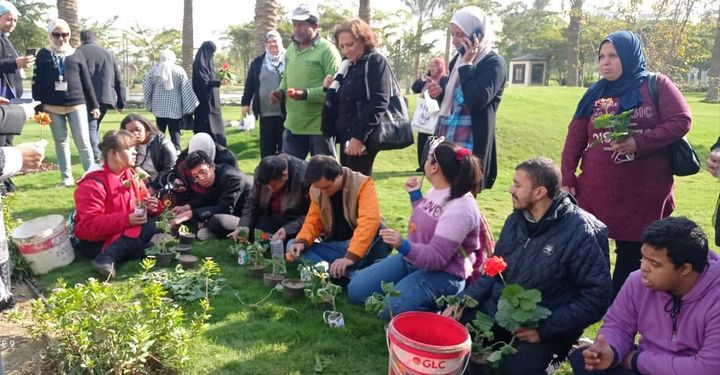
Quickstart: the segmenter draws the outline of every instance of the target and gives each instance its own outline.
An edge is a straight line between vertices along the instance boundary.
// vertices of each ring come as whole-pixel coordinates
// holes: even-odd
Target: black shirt
[[[345,219],[343,203],[343,190],[341,189],[331,196],[330,199],[332,207],[333,217],[333,232],[331,237],[333,241],[342,241],[351,240],[353,233],[353,231],[349,224]]]

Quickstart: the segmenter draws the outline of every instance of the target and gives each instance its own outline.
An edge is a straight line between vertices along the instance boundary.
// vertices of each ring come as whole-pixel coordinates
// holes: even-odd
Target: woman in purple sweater
[[[666,147],[680,139],[689,131],[691,124],[690,110],[682,94],[666,75],[657,74],[657,103],[653,100],[648,87],[648,73],[640,39],[635,34],[625,31],[618,31],[605,38],[599,46],[598,67],[603,78],[591,86],[580,101],[569,128],[562,156],[562,184],[564,189],[575,195],[580,206],[594,215],[608,226],[608,234],[616,243],[616,257],[613,279],[615,297],[630,273],[640,267],[640,237],[650,223],[670,215],[674,208],[673,193],[673,177]],[[630,135],[615,141],[610,140],[610,129],[594,129],[595,118],[605,113],[617,114],[634,109],[630,122]],[[578,165],[582,159],[581,172],[576,175]],[[597,139],[601,143],[589,148]]]
[[[482,188],[482,173],[479,159],[468,150],[450,142],[442,142],[442,138],[437,142],[433,142],[430,148],[429,156],[424,166],[425,175],[432,186],[425,197],[421,196],[421,183],[414,177],[409,178],[405,186],[409,194],[413,209],[409,222],[407,239],[403,239],[397,231],[385,228],[379,232],[386,243],[397,249],[398,253],[357,272],[348,286],[348,297],[351,303],[362,304],[368,296],[381,291],[381,282],[393,282],[401,296],[387,299],[381,317],[387,320],[394,314],[407,311],[436,309],[435,299],[444,295],[455,295],[464,289],[466,279],[470,277],[477,261],[481,262],[484,254],[488,231],[484,220],[479,210],[474,196]]]

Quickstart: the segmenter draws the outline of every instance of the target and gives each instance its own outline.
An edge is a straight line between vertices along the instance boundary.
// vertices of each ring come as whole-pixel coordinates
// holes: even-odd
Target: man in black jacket
[[[98,147],[99,139],[99,130],[101,122],[109,108],[115,107],[121,113],[125,106],[125,94],[118,65],[114,56],[108,51],[97,44],[97,40],[95,32],[91,30],[83,30],[80,35],[82,44],[78,49],[82,51],[86,60],[94,91],[100,106],[100,115],[96,120],[88,111],[88,119],[90,140],[96,162],[100,159],[100,151]]]
[[[496,338],[507,342],[515,335],[517,353],[504,358],[501,365],[502,374],[532,375],[543,374],[554,357],[564,359],[569,349],[586,327],[602,318],[610,302],[612,285],[609,268],[608,241],[606,226],[589,213],[578,207],[574,198],[560,189],[560,172],[551,159],[541,157],[524,161],[518,165],[509,191],[512,196],[514,211],[506,220],[495,248],[495,255],[504,257],[508,268],[503,272],[504,282],[522,285],[525,289],[538,289],[542,294],[541,305],[551,310],[551,315],[539,323],[537,328],[523,327],[512,333],[495,326]],[[461,320],[467,322],[473,319],[477,310],[494,317],[504,284],[499,276],[492,278],[484,275],[465,290],[461,295],[468,295],[480,302],[477,308],[465,311]]]
[[[196,151],[189,154],[184,162],[193,180],[205,190],[202,195],[191,191],[190,203],[173,209],[174,217],[173,225],[192,220],[204,227],[197,232],[198,239],[205,240],[215,236],[224,237],[236,228],[246,200],[250,193],[252,186],[250,179],[236,168],[228,165],[214,163],[208,154],[203,151]]]

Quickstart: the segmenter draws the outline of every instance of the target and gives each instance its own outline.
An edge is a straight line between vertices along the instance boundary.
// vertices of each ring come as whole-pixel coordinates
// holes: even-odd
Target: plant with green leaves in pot
[[[155,224],[157,229],[158,229],[164,233],[170,234],[172,230],[172,221],[174,217],[170,208],[171,207],[165,207],[162,213],[158,216]]]
[[[271,267],[272,271],[264,274],[264,282],[267,287],[273,287],[281,282],[285,278],[284,273],[286,273],[285,263],[283,258],[273,257],[269,259],[265,259],[265,263],[266,267]]]
[[[248,260],[248,266],[247,268],[249,276],[253,278],[263,278],[264,270],[266,265],[264,256],[265,250],[259,242],[255,242],[246,248]]]
[[[330,276],[328,272],[329,270],[329,264],[325,260],[316,264],[304,263],[298,266],[301,275],[301,279],[306,283],[305,292],[306,297],[314,304],[318,304],[323,302],[317,294],[317,290],[324,287],[329,281]]]
[[[451,309],[451,317],[456,320],[459,320],[465,308],[473,308],[478,306],[479,302],[473,298],[469,296],[457,297],[459,296],[452,295],[448,296],[441,296],[435,300],[436,305],[441,309],[448,307]]]
[[[248,241],[247,237],[238,237],[237,241],[236,241],[228,247],[227,252],[232,256],[238,258],[238,264],[243,265],[248,261],[247,256],[247,250],[250,245],[249,241]]]
[[[182,224],[178,228],[178,235],[180,239],[180,242],[184,244],[190,244],[196,237],[195,233],[192,232],[187,225]]]
[[[335,301],[338,294],[342,291],[342,287],[333,283],[329,281],[324,284],[324,286],[316,290],[315,294],[320,303],[326,303],[332,306],[332,311],[336,312],[337,310]]]
[[[377,315],[381,314],[385,306],[385,301],[389,298],[394,298],[398,297],[402,294],[396,290],[395,290],[393,282],[386,282],[382,281],[381,284],[381,289],[383,293],[374,292],[372,295],[368,296],[365,302],[365,309],[366,311],[375,313]],[[394,315],[391,304],[388,303],[389,312],[391,320]]]

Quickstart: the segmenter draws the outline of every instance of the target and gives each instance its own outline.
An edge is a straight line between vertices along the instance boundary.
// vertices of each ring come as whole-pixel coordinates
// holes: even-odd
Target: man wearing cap
[[[335,73],[341,60],[339,53],[333,44],[319,35],[318,30],[319,17],[316,9],[306,4],[301,4],[292,12],[293,34],[292,42],[285,53],[285,70],[278,89],[270,93],[270,102],[275,103],[285,100],[287,116],[284,123],[283,144],[283,152],[305,160],[308,153],[315,155],[321,154],[335,156],[335,146],[333,137],[325,137],[321,131],[321,113],[325,98],[323,87],[324,77]]]
[[[8,38],[9,34],[14,31],[20,14],[17,9],[10,1],[0,0],[0,32],[2,32],[2,36],[0,36],[0,96],[8,99],[21,98],[23,93],[22,78],[24,78],[24,72],[22,69],[31,66],[35,60],[35,56],[20,56]],[[0,138],[0,146],[12,146],[13,139],[13,135],[2,135]],[[7,178],[4,182],[8,192],[14,191],[15,187],[11,180]]]
[[[90,133],[90,140],[95,160],[97,161],[101,158],[99,147],[99,138],[98,134],[101,122],[109,108],[115,107],[119,113],[123,111],[125,104],[125,97],[119,67],[114,56],[107,50],[100,46],[97,42],[97,38],[95,32],[91,30],[83,30],[80,34],[82,44],[78,49],[82,52],[85,57],[91,78],[92,85],[100,107],[100,116],[96,119],[88,112],[88,121]]]

